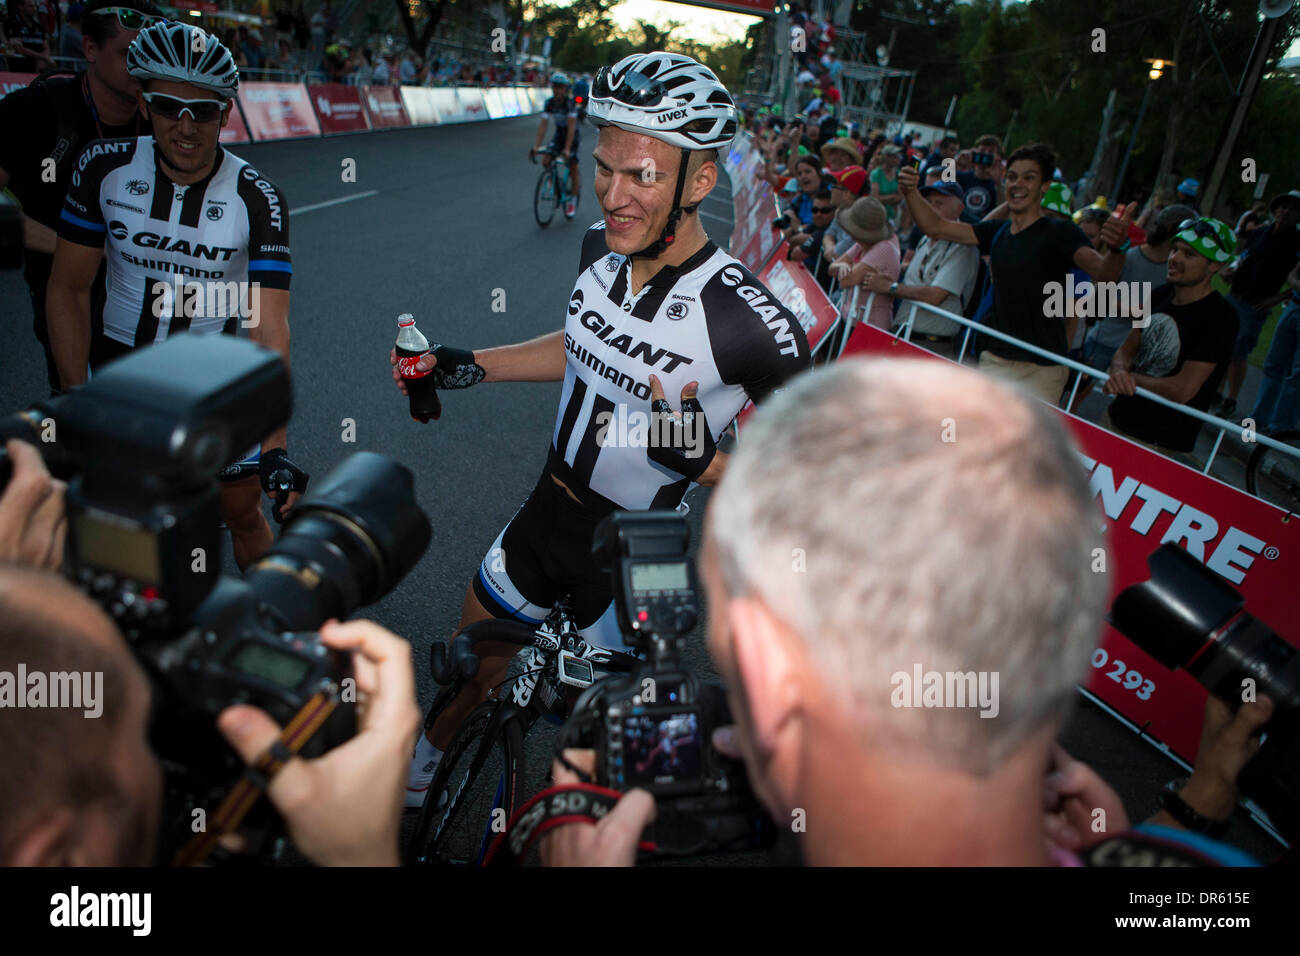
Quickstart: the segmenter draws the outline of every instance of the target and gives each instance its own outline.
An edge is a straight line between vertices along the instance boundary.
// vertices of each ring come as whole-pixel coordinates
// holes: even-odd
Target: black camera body
[[[219,471],[290,418],[291,390],[287,368],[277,354],[231,336],[182,334],[124,357],[98,371],[88,385],[0,422],[0,434],[21,437],[40,449],[52,473],[68,478],[66,572],[113,618],[155,684],[153,742],[173,788],[193,803],[226,783],[243,765],[215,732],[213,718],[232,703],[257,705],[284,725],[321,691],[335,700],[352,670],[350,656],[325,648],[316,631],[326,619],[341,619],[384,596],[419,559],[431,538],[430,522],[415,502],[412,474],[394,461],[367,451],[352,455],[300,500],[272,547],[239,578],[224,578]],[[354,732],[353,707],[339,707],[302,750],[311,756],[347,739]]]
[[[788,229],[791,224],[791,214],[787,212],[777,218],[773,222],[773,226],[780,230]]]
[[[1170,669],[1182,668],[1235,712],[1242,705],[1244,688],[1252,688],[1255,696],[1266,695],[1274,702],[1274,712],[1264,729],[1264,743],[1238,776],[1239,788],[1262,808],[1281,833],[1291,841],[1300,835],[1300,651],[1246,611],[1244,599],[1234,588],[1177,545],[1168,542],[1149,555],[1150,580],[1126,588],[1116,598],[1110,614],[1112,626]]]
[[[628,641],[649,657],[645,664],[630,674],[610,677],[593,686],[578,700],[571,723],[583,744],[596,750],[596,782],[619,792],[641,787],[655,796],[660,810],[650,834],[660,852],[674,855],[746,849],[770,845],[776,833],[770,820],[753,798],[743,764],[719,754],[711,744],[713,729],[732,723],[722,687],[704,683],[680,664],[680,649],[700,615],[693,562],[687,554],[690,533],[683,516],[671,511],[618,512],[609,515],[597,529],[593,549],[600,564],[610,570],[620,628]]]

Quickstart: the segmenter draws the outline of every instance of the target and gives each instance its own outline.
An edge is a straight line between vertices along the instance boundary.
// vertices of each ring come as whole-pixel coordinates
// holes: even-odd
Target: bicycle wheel
[[[1247,462],[1245,479],[1248,492],[1291,513],[1300,513],[1300,457],[1290,456],[1260,444],[1254,448]],[[1300,450],[1300,430],[1290,430],[1271,436],[1276,440]]]
[[[553,219],[559,203],[559,192],[557,178],[553,168],[543,170],[535,188],[534,206],[535,218],[541,228],[546,228]]]
[[[524,770],[521,726],[513,719],[494,727],[494,718],[503,703],[489,700],[474,709],[453,738],[430,785],[408,853],[408,861],[417,865],[479,865],[491,841],[514,813]]]

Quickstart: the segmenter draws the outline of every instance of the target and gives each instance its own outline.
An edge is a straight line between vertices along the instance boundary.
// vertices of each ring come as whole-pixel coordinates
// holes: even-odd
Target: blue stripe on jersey
[[[248,264],[249,271],[275,271],[284,272],[292,274],[292,267],[291,263],[277,260],[250,260]]]
[[[513,617],[525,623],[532,624],[541,624],[543,619],[539,618],[535,618],[525,614],[520,610],[515,609],[504,603],[496,593],[484,576],[481,566],[478,573],[479,579],[483,585],[485,590],[496,602],[499,606]]]
[[[102,233],[107,233],[106,226],[101,223],[97,224],[80,218],[64,209],[61,213],[61,218],[82,228],[91,231]]]

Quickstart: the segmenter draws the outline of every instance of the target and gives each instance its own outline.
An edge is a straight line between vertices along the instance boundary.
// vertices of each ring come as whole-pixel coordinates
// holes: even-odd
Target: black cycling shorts
[[[563,153],[567,139],[567,128],[557,128],[551,144],[551,149],[557,158]],[[568,165],[576,165],[579,161],[578,151],[580,146],[581,134],[580,130],[575,131],[571,155],[568,160]]]
[[[495,617],[540,624],[562,592],[571,594],[573,620],[587,642],[619,651],[625,648],[613,610],[609,574],[598,569],[591,553],[594,530],[608,510],[594,510],[576,502],[544,470],[535,488],[493,543],[474,578],[472,588],[480,604]]]

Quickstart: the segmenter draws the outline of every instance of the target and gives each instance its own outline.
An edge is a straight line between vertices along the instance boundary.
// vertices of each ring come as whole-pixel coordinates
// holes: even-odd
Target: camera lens
[[[286,630],[313,631],[329,618],[345,618],[357,608],[381,599],[418,561],[431,539],[430,523],[415,501],[411,470],[385,457],[368,451],[352,455],[296,506],[280,538],[244,577]]]

